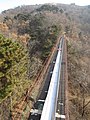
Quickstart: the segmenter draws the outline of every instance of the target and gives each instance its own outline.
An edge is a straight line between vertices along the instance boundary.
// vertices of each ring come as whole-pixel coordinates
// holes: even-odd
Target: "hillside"
[[[69,114],[70,120],[89,120],[90,118],[90,62],[90,26],[90,6],[82,6],[84,7],[74,5],[74,4],[69,5],[59,4],[54,5],[50,4],[46,4],[42,5],[21,6],[17,7],[18,8],[3,11],[0,15],[0,34],[4,34],[0,36],[0,72],[0,101],[1,101],[9,94],[7,93],[13,92],[17,94],[17,92],[19,97],[17,97],[13,98],[15,102],[14,102],[12,106],[14,106],[14,105],[25,92],[29,86],[33,82],[35,77],[36,77],[38,72],[41,68],[44,62],[50,53],[50,52],[52,48],[55,43],[58,36],[60,33],[60,35],[65,34],[65,38],[67,39],[68,55],[68,73],[69,99]],[[3,120],[3,114],[1,110],[1,117]],[[8,104],[10,107],[10,102]],[[7,114],[9,113],[8,111]]]

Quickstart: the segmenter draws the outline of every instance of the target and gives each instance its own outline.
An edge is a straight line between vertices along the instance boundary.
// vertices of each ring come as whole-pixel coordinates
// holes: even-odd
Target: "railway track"
[[[66,100],[66,94],[67,94],[65,89],[67,85],[66,86],[67,82],[66,83],[67,79],[67,69],[66,71],[67,67],[66,54],[66,48],[65,50],[66,44],[67,43],[64,43],[63,48],[63,52],[61,66],[61,72],[60,70],[61,74],[60,72],[61,76],[60,74],[59,89],[57,103],[56,111],[55,116],[56,116],[56,120],[64,120],[66,119],[68,115],[66,109],[67,111]],[[43,108],[47,95],[49,87],[51,80],[51,79],[53,72],[54,66],[56,61],[57,55],[59,48],[59,44],[58,44],[55,52],[54,53],[53,57],[52,58],[51,63],[48,70],[45,78],[45,82],[43,86],[42,85],[42,90],[39,95],[38,99],[34,105],[34,106],[31,110],[28,120],[40,120]],[[69,120],[68,118],[67,120]]]
[[[42,89],[38,97],[38,99],[35,103],[33,108],[31,110],[28,120],[40,120],[42,109],[42,107],[40,110],[40,107],[42,104],[43,106],[47,95],[48,90],[51,79],[52,74],[54,67],[56,59],[56,58],[58,51],[58,44],[56,50],[57,51],[55,51],[51,61],[48,69],[45,77],[45,82],[43,86],[42,84]]]

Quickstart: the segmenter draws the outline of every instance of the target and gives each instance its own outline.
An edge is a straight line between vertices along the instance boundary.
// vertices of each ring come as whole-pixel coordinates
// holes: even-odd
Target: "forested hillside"
[[[90,118],[90,71],[90,34],[90,6],[82,6],[84,7],[77,6],[73,4],[69,5],[59,4],[54,5],[52,4],[45,4],[43,5],[19,6],[18,8],[3,11],[0,15],[0,102],[2,103],[3,100],[7,97],[9,93],[14,93],[10,95],[13,96],[12,105],[12,107],[16,104],[19,99],[24,95],[28,87],[33,83],[34,79],[37,75],[38,71],[41,69],[44,62],[50,53],[52,48],[56,42],[58,36],[64,34],[67,41],[68,53],[68,77],[69,95],[68,93],[69,101],[69,114],[70,120],[89,120]],[[1,118],[7,120],[2,111],[0,111],[0,114]],[[10,111],[11,107],[6,108]],[[9,101],[8,106],[10,106],[11,103]],[[9,112],[7,112],[7,116],[9,116]]]
[[[22,71],[16,70],[12,67],[20,63],[21,59],[23,59],[21,60],[25,59],[26,55],[26,51],[24,49],[18,42],[10,40],[11,39],[6,38],[2,35],[0,35],[0,95],[1,95],[0,97],[5,97],[3,96],[7,93],[4,93],[8,91],[6,91],[7,89],[10,91],[7,92],[12,91],[11,90],[13,86],[11,88],[11,85],[14,85],[14,81],[15,83],[14,79],[16,79],[13,77],[17,77],[18,78],[20,76],[21,72],[22,72],[23,75],[23,72]],[[11,69],[13,70],[13,74],[11,73]],[[2,91],[3,93],[1,96]]]

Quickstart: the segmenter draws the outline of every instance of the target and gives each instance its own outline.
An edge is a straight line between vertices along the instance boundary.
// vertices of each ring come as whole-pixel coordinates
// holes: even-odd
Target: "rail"
[[[60,75],[61,67],[62,59],[63,49],[64,39],[62,36],[58,50],[57,58],[56,61],[55,65],[51,79],[51,80],[47,96],[45,102],[42,113],[41,118],[40,120],[55,120],[55,115],[57,103],[58,94],[59,88]]]

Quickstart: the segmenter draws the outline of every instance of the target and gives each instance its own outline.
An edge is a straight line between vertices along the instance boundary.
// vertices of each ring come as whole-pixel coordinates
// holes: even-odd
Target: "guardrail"
[[[60,76],[61,66],[62,60],[63,48],[64,40],[62,36],[58,50],[57,58],[56,61],[55,65],[51,79],[51,80],[47,96],[45,102],[42,113],[41,118],[40,120],[55,120],[55,115],[57,103],[58,94],[59,86]]]

